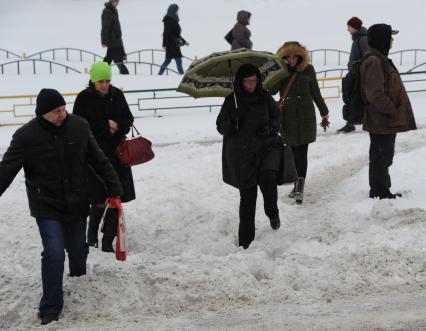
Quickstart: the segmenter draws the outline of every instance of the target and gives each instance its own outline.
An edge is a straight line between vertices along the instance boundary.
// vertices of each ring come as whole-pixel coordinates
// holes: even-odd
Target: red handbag
[[[116,150],[116,155],[121,166],[125,167],[129,167],[145,163],[153,159],[155,155],[152,149],[152,143],[147,139],[141,136],[139,132],[133,125],[131,129],[132,135],[130,139],[126,138],[120,143]],[[136,137],[134,131],[136,131]]]

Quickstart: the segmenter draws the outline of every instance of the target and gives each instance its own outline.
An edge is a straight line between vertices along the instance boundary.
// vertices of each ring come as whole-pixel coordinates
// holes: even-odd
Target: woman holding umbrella
[[[281,99],[285,92],[281,114],[281,121],[284,133],[284,142],[291,146],[294,156],[298,175],[298,179],[293,190],[289,196],[295,199],[297,204],[301,204],[303,201],[305,178],[306,178],[308,161],[308,145],[316,140],[317,126],[314,103],[316,104],[322,117],[322,125],[325,129],[328,125],[329,111],[321,94],[314,67],[309,63],[310,59],[307,49],[297,42],[286,42],[277,52],[277,56],[284,60],[291,75],[284,78],[279,85]]]
[[[168,7],[167,13],[163,20],[164,24],[163,41],[163,47],[166,52],[165,60],[160,69],[159,75],[162,75],[172,60],[173,58],[176,62],[177,68],[179,73],[183,75],[184,71],[182,65],[182,59],[181,46],[188,45],[190,44],[181,37],[181,28],[179,24],[179,8],[177,4],[173,4]]]
[[[235,75],[234,86],[234,92],[226,98],[217,119],[217,131],[224,136],[223,143],[222,165],[224,182],[239,189],[241,198],[239,212],[240,217],[239,232],[239,245],[247,249],[255,236],[255,216],[258,185],[263,195],[265,212],[270,220],[271,227],[276,231],[280,226],[279,211],[277,205],[277,178],[280,166],[281,130],[279,119],[279,112],[271,95],[263,89],[260,71],[254,66],[250,64],[242,64]]]

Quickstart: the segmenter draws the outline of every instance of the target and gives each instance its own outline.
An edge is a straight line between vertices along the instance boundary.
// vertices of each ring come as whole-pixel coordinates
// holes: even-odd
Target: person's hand
[[[167,51],[167,48],[163,46],[162,49],[165,51]]]
[[[329,120],[329,116],[328,114],[322,117],[321,127],[323,127],[325,133],[330,124]]]
[[[102,44],[102,47],[104,48],[108,47],[104,44]]]
[[[187,46],[191,45],[187,42],[185,42],[185,45]]]
[[[109,120],[109,125],[111,134],[115,134],[118,130],[118,125],[115,121],[111,120]]]

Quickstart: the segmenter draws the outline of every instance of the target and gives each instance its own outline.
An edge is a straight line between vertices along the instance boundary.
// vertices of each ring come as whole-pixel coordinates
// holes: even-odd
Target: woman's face
[[[251,76],[244,78],[242,83],[243,87],[243,89],[247,92],[252,93],[256,90],[258,81],[257,79],[257,75],[252,75],[254,76]]]
[[[109,80],[103,80],[94,83],[95,87],[96,90],[100,93],[104,95],[105,95],[109,92],[109,88],[111,84]]]
[[[298,63],[299,57],[297,55],[291,54],[285,58],[285,63],[286,63],[291,67],[295,67]]]
[[[178,8],[176,12],[176,16],[179,16],[179,13],[180,9]]]

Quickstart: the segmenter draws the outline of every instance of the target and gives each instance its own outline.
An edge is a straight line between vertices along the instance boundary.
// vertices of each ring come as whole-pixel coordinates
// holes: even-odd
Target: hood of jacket
[[[239,11],[237,15],[237,19],[238,23],[245,25],[248,25],[249,23],[248,21],[251,16],[251,13],[247,11],[241,10],[243,11]]]
[[[282,59],[290,55],[295,55],[299,57],[300,59],[299,63],[297,66],[297,71],[302,72],[306,69],[310,62],[310,58],[309,51],[303,46],[298,42],[287,42],[281,47],[280,47],[276,53],[276,55]]]

